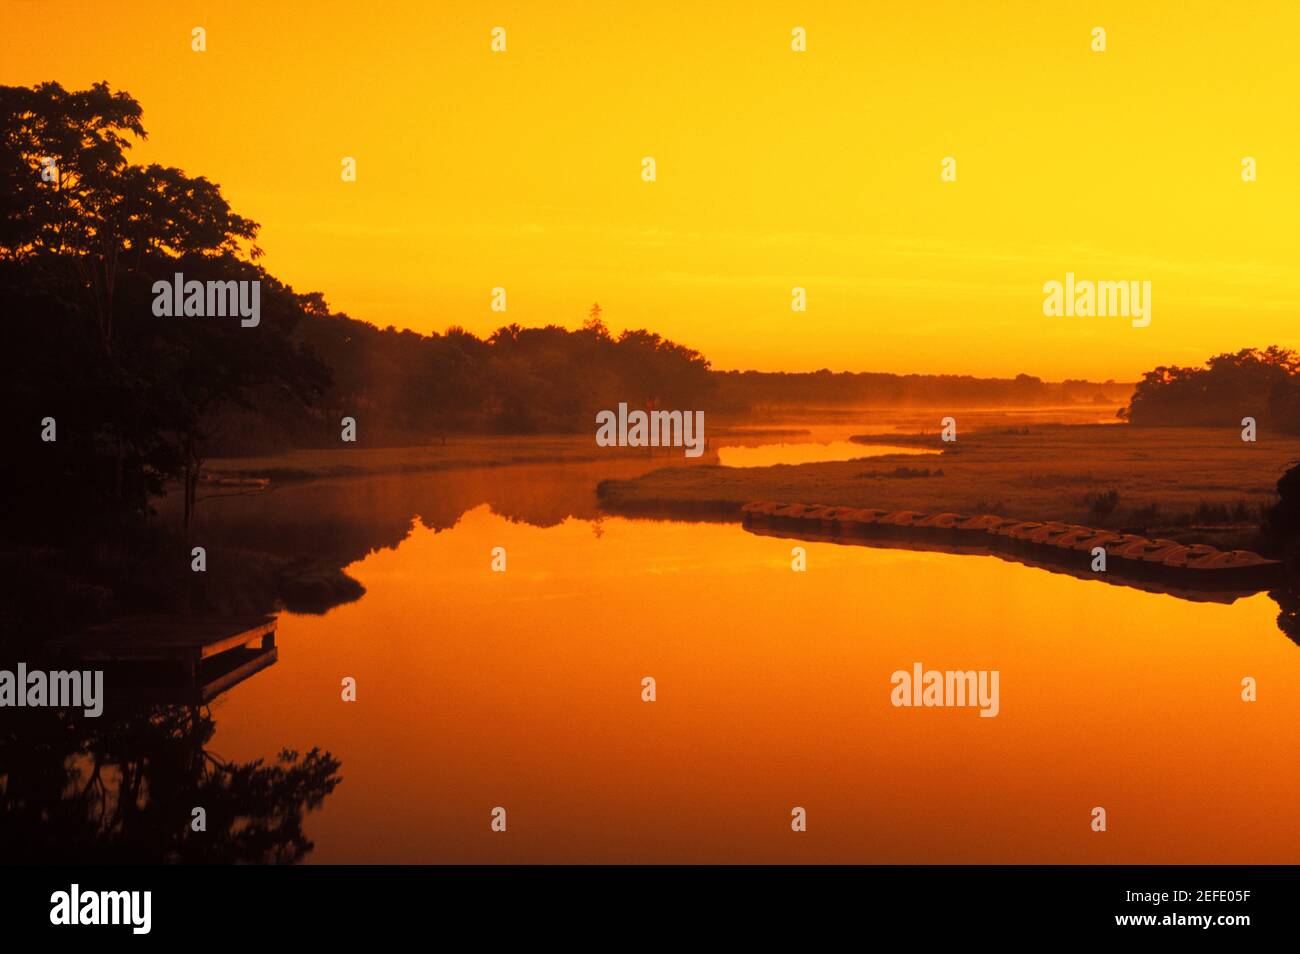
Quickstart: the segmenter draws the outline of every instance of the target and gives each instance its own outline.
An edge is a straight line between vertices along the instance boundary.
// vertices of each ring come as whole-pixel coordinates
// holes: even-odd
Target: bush
[[[1082,504],[1087,508],[1090,516],[1096,519],[1104,519],[1112,514],[1118,506],[1120,499],[1120,495],[1117,489],[1111,489],[1100,493],[1092,492],[1086,494],[1082,500]]]
[[[1266,536],[1277,544],[1290,547],[1294,545],[1300,537],[1300,462],[1294,462],[1278,481],[1276,487],[1279,497],[1279,502],[1264,512],[1262,523],[1262,529]]]
[[[920,478],[944,476],[944,472],[941,468],[933,470],[926,468],[911,468],[904,466],[900,466],[891,471],[869,471],[856,475],[861,478]]]

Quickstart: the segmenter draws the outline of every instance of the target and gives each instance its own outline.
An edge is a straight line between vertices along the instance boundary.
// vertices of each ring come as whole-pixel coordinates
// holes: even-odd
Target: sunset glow
[[[310,13],[285,3],[8,5],[0,83],[27,84],[53,79],[72,89],[103,79],[141,101],[150,138],[132,153],[216,180],[237,211],[259,222],[266,266],[301,290],[322,290],[333,307],[377,324],[439,332],[456,323],[482,335],[503,324],[577,326],[597,299],[611,328],[648,327],[700,350],[720,368],[917,371],[1131,380],[1159,362],[1199,363],[1208,354],[1252,344],[1294,346],[1300,272],[1294,253],[1294,210],[1300,206],[1300,128],[1291,120],[1300,67],[1293,50],[1300,9],[1286,2],[1221,8],[1184,2],[1100,3],[1075,11],[1037,2],[908,4],[655,4],[612,12],[603,4],[456,3],[314,4]],[[1065,275],[1152,281],[1153,324],[1138,330],[1122,319],[1044,318],[1041,286]],[[790,311],[791,287],[807,287],[808,312]],[[490,290],[508,289],[508,313],[489,310]],[[507,53],[490,52],[490,30],[507,28]],[[357,182],[339,181],[343,156],[357,158]],[[207,52],[190,51],[191,28],[207,29]],[[791,52],[791,29],[807,29],[807,53]],[[642,157],[656,158],[657,182],[641,181]],[[1090,50],[1090,30],[1107,29],[1107,51]],[[956,159],[957,181],[940,181],[942,157]],[[1258,181],[1242,182],[1241,160],[1256,158]]]

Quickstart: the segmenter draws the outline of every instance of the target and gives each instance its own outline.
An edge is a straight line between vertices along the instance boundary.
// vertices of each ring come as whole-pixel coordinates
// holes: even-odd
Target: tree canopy
[[[1260,426],[1268,425],[1287,433],[1300,433],[1300,354],[1275,345],[1262,349],[1248,348],[1211,357],[1202,367],[1161,366],[1147,372],[1138,384],[1128,407],[1121,411],[1121,416],[1136,425],[1178,425],[1240,427],[1243,417],[1253,417]]]
[[[595,412],[621,400],[657,399],[696,407],[712,387],[707,361],[698,353],[641,330],[611,336],[594,308],[585,327],[502,328],[484,340],[454,326],[444,334],[425,335],[372,325],[331,311],[320,292],[298,293],[259,266],[258,224],[233,211],[216,183],[173,167],[130,162],[132,144],[146,137],[140,103],[102,82],[77,92],[45,82],[34,87],[0,87],[0,373],[13,399],[4,425],[22,466],[6,470],[2,484],[7,534],[48,538],[101,530],[148,514],[150,499],[177,481],[190,501],[205,458],[215,453],[265,452],[309,445],[337,446],[341,416],[356,417],[370,443],[416,443],[455,431],[503,432],[570,431],[591,428]],[[262,320],[254,330],[232,322],[160,318],[152,312],[152,283],[180,272],[193,281],[259,281]],[[56,421],[56,441],[40,440],[45,419]]]

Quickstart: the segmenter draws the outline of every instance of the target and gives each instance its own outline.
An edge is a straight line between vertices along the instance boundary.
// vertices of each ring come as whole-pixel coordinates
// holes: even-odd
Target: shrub
[[[1082,504],[1088,509],[1089,515],[1097,519],[1103,519],[1111,515],[1117,509],[1120,499],[1119,491],[1113,488],[1103,492],[1090,492],[1083,497]]]

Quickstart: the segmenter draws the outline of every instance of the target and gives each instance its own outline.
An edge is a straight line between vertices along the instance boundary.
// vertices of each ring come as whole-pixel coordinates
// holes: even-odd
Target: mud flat
[[[739,520],[742,505],[753,501],[816,502],[838,506],[992,515],[1132,532],[1188,543],[1209,543],[1224,549],[1255,547],[1260,509],[1275,501],[1275,484],[1290,462],[1300,458],[1300,437],[1261,435],[1256,443],[1243,442],[1238,428],[1139,428],[1126,425],[1033,425],[960,434],[956,442],[944,444],[936,434],[889,439],[943,450],[942,454],[921,459],[901,455],[846,461],[744,468],[705,466],[656,470],[635,479],[604,481],[597,489],[603,507],[615,513],[693,516],[706,511],[719,518]]]

